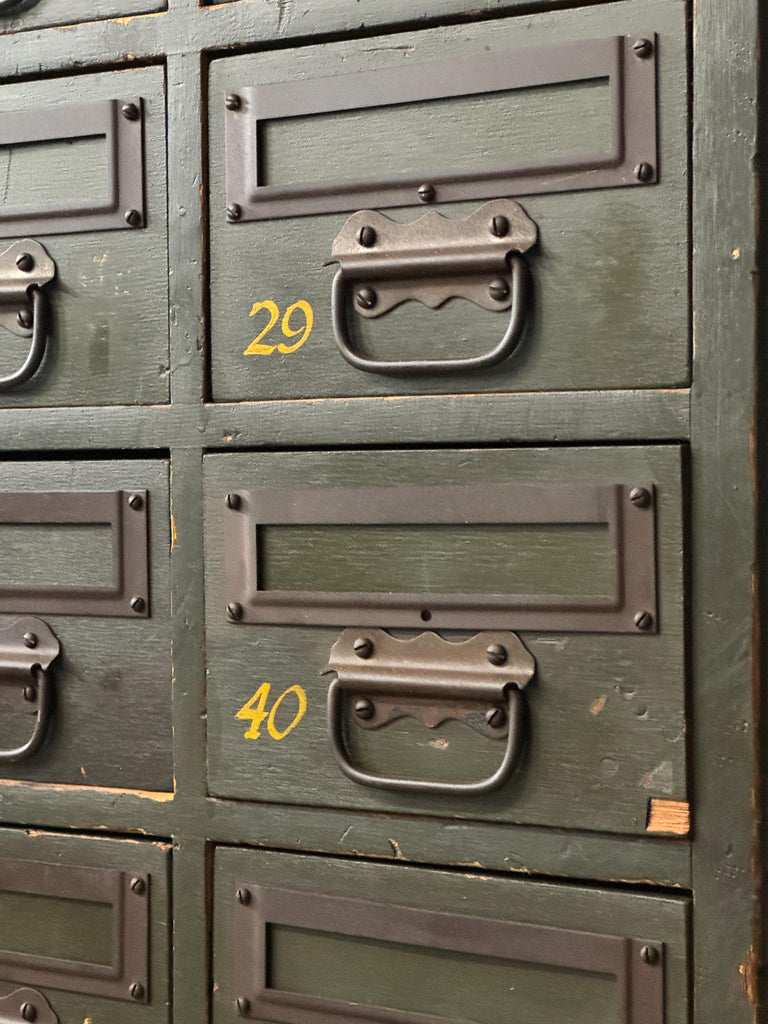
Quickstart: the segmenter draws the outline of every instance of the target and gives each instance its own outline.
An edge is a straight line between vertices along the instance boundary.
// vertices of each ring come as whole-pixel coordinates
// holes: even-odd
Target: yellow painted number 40
[[[274,327],[280,315],[278,305],[270,299],[253,304],[249,317],[255,317],[262,309],[270,315],[266,325],[255,339],[244,351],[244,355],[270,355],[276,351],[283,354],[291,354],[301,347],[310,335],[313,325],[313,311],[311,305],[305,300],[296,301],[286,309],[282,319],[281,328],[282,334],[287,338],[294,338],[301,335],[292,345],[281,342],[272,346],[261,341]],[[291,322],[294,313],[302,315],[303,325],[292,327]]]
[[[300,685],[291,685],[279,695],[268,711],[267,706],[271,688],[270,683],[264,682],[253,696],[237,713],[236,718],[252,722],[249,728],[244,734],[244,739],[258,739],[260,735],[260,728],[265,719],[268,733],[273,740],[281,740],[296,727],[304,715],[307,705],[306,693]],[[296,697],[298,707],[292,720],[283,730],[279,730],[275,723],[275,716],[282,702],[290,693]]]

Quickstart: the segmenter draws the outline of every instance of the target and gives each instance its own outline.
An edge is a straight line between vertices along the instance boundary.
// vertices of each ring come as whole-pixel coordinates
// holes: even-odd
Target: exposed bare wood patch
[[[690,832],[691,820],[689,802],[655,798],[650,798],[648,807],[647,832],[680,835],[686,835]]]

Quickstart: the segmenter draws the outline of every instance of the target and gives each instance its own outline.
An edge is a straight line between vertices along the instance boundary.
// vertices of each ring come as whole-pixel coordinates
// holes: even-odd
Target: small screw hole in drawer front
[[[386,37],[217,59],[210,71],[211,362],[213,398],[219,401],[369,395],[655,387],[683,385],[689,377],[686,34],[683,6],[646,0],[632,5],[600,5]]]
[[[667,820],[653,801],[686,803],[682,557],[682,494],[680,450],[671,446],[608,448],[213,454],[205,457],[209,784],[212,795],[239,799],[420,813],[641,834]]]
[[[511,1020],[553,1024],[683,1024],[687,1020],[686,963],[687,899],[500,878],[276,853],[221,849],[216,851],[214,911],[214,1024],[241,1019],[296,1024],[319,1024],[344,1019],[353,1024],[451,1024],[499,1024]]]

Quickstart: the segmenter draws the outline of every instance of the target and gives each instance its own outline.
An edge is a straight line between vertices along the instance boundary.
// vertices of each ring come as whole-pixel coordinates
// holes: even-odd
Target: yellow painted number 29
[[[244,734],[244,739],[258,739],[260,735],[260,728],[265,719],[268,733],[273,740],[281,740],[296,727],[304,715],[307,707],[307,700],[306,693],[300,685],[292,685],[282,692],[273,703],[269,712],[267,708],[271,688],[270,683],[264,682],[253,696],[237,713],[236,718],[252,722],[249,728]],[[282,702],[290,694],[294,695],[298,705],[294,717],[284,729],[279,730],[275,722],[275,716]]]
[[[253,317],[263,310],[268,313],[269,319],[260,333],[244,351],[244,355],[270,355],[276,351],[283,354],[290,354],[298,350],[310,335],[313,325],[313,311],[311,305],[305,300],[296,301],[286,309],[282,319],[281,328],[282,334],[287,338],[294,338],[300,335],[297,341],[291,344],[280,342],[274,345],[267,344],[261,341],[274,327],[280,315],[278,305],[270,299],[253,304],[249,317]],[[297,327],[291,327],[291,320],[294,314],[301,315],[304,323]]]

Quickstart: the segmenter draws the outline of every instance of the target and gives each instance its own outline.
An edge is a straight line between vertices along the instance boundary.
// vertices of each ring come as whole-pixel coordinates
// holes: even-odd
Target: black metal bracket
[[[349,218],[332,246],[332,261],[340,264],[332,288],[332,321],[338,347],[346,360],[360,370],[391,375],[463,372],[494,366],[513,352],[519,342],[528,312],[529,274],[521,255],[537,244],[537,226],[513,200],[493,200],[464,218],[450,220],[433,210],[404,225],[374,211],[359,211]],[[354,308],[361,317],[377,318],[407,300],[417,300],[434,309],[453,298],[463,298],[493,312],[511,311],[509,324],[501,340],[480,356],[386,361],[364,357],[352,347],[348,325],[347,292],[354,292]]]
[[[340,488],[258,488],[237,491],[237,500],[224,503],[225,595],[222,611],[232,623],[248,623],[422,628],[428,620],[432,629],[501,629],[654,634],[657,630],[655,491],[653,485],[509,482],[483,483],[459,485]],[[323,525],[388,525],[462,524],[469,531],[484,524],[604,524],[614,560],[613,585],[610,593],[585,595],[538,593],[528,594],[510,593],[373,593],[286,589],[263,589],[261,584],[260,526]]]
[[[513,632],[480,633],[466,642],[449,642],[432,631],[404,641],[376,628],[364,632],[348,628],[334,645],[325,671],[336,673],[328,694],[328,728],[333,753],[342,772],[356,783],[381,788],[451,795],[477,795],[491,791],[507,781],[518,764],[524,741],[525,713],[523,691],[535,674],[536,662]],[[431,729],[450,719],[461,719],[490,739],[506,739],[505,753],[499,766],[488,778],[472,782],[443,782],[380,776],[360,769],[352,763],[345,736],[347,719],[365,728],[377,729],[404,717],[414,717]],[[345,714],[345,704],[353,712]]]
[[[0,392],[8,391],[25,383],[36,373],[43,361],[48,334],[48,304],[42,291],[56,276],[56,265],[44,246],[35,240],[26,238],[14,242],[0,254],[0,326],[19,336],[33,338],[27,359],[18,370],[0,380]]]
[[[72,199],[58,203],[35,206],[29,203],[18,206],[0,206],[0,234],[62,234],[88,231],[141,228],[145,221],[143,130],[144,113],[141,97],[124,100],[112,100],[11,111],[0,111],[0,144],[4,147],[49,141],[54,142],[91,137],[103,137],[107,155],[104,199],[79,201]]]
[[[22,745],[13,749],[0,749],[0,765],[14,764],[31,757],[42,747],[50,728],[53,710],[53,685],[49,669],[60,653],[60,643],[48,625],[40,619],[29,617],[18,620],[5,629],[0,629],[0,688],[13,687],[19,698],[23,710],[36,714],[35,725],[31,737]]]
[[[618,934],[603,934],[471,915],[469,911],[454,914],[338,896],[269,888],[242,880],[250,899],[238,900],[233,893],[230,914],[234,955],[234,990],[230,993],[232,1007],[247,1020],[314,1024],[450,1024],[446,1016],[409,1012],[389,1006],[368,1005],[272,987],[269,976],[271,928],[282,926],[317,932],[320,943],[323,935],[338,935],[381,943],[384,956],[388,945],[443,951],[475,958],[484,958],[567,972],[569,976],[597,973],[613,980],[617,995],[617,1024],[664,1024],[665,943],[621,934],[621,922],[615,922]],[[343,986],[343,965],[338,976]]]
[[[622,186],[643,186],[657,182],[656,37],[652,33],[644,37],[624,36],[578,41],[450,61],[228,89],[228,95],[237,99],[225,109],[227,190],[226,205],[231,224],[256,220],[346,211],[368,207],[383,208],[434,202],[446,202]],[[599,80],[607,80],[610,87],[610,144],[605,152],[590,154],[576,153],[535,162],[515,162],[513,153],[503,166],[449,169],[424,165],[417,176],[388,174],[365,180],[308,181],[294,186],[264,183],[259,132],[262,122],[338,111],[369,110],[379,107],[553,85]]]
[[[0,612],[26,611],[35,613],[146,618],[149,614],[149,560],[147,511],[148,495],[146,490],[96,492],[0,492],[0,531],[4,524],[87,525],[105,525],[111,532],[113,560],[113,583],[107,587],[72,585],[27,586],[0,580]]]
[[[0,950],[0,977],[12,981],[130,1001],[140,1004],[150,1002],[149,955],[149,907],[151,878],[111,869],[77,867],[28,861],[2,859],[0,863],[0,892],[10,892],[38,898],[44,914],[45,898],[72,901],[72,913],[76,915],[79,902],[104,904],[112,909],[110,944],[98,962],[83,962],[37,954],[24,945],[24,952],[7,949]]]
[[[43,993],[31,988],[20,988],[4,997],[0,997],[0,1024],[24,1024],[33,1020],[37,1024],[59,1024],[59,1019],[51,1005]]]

